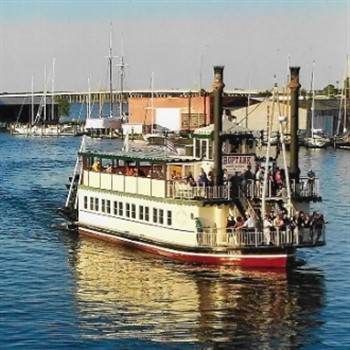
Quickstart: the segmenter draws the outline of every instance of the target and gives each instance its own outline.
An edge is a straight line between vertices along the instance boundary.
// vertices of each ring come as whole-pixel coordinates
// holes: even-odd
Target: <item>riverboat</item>
[[[248,179],[242,183],[238,175],[246,170],[249,165],[253,168],[258,164],[276,167],[277,159],[272,157],[260,157],[256,154],[258,142],[253,132],[233,124],[229,129],[223,131],[221,98],[223,86],[222,77],[223,66],[214,67],[215,77],[213,88],[214,113],[214,123],[193,132],[192,144],[185,146],[181,153],[173,143],[166,142],[166,147],[145,146],[144,150],[136,152],[129,148],[111,153],[86,150],[83,143],[79,152],[65,205],[60,211],[81,234],[185,262],[202,264],[231,265],[246,267],[283,268],[295,265],[297,249],[318,247],[325,245],[325,231],[323,225],[316,233],[312,228],[284,227],[267,227],[264,223],[262,213],[273,212],[277,214],[286,206],[289,217],[299,212],[309,213],[309,202],[320,200],[318,178],[311,185],[305,177],[287,177],[289,185],[286,198],[277,194],[267,176],[263,182]],[[257,222],[253,227],[234,228],[227,225],[230,217],[239,218],[249,217]],[[200,180],[206,173],[205,181]]]

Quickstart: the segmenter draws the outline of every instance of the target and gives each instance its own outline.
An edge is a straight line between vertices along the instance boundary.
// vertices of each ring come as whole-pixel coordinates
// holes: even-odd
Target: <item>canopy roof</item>
[[[224,117],[223,119],[221,136],[222,135],[226,135],[249,136],[253,136],[251,135],[257,136],[256,134],[257,132],[239,125],[231,121],[229,121],[227,117]],[[210,125],[200,128],[196,129],[193,134],[193,137],[198,138],[211,138],[213,137],[214,129],[214,124],[210,124]]]
[[[86,152],[78,152],[79,156],[90,158],[106,159],[113,160],[121,160],[133,162],[140,162],[163,163],[184,163],[200,161],[202,159],[187,156],[169,155],[165,154],[164,150],[160,149],[158,151],[144,150],[134,150],[130,152],[125,152],[121,151],[117,153]]]

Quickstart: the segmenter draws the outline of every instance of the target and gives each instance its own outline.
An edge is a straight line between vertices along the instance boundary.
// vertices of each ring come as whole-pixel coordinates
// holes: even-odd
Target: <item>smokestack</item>
[[[220,138],[220,134],[222,131],[222,97],[224,85],[223,80],[223,72],[224,66],[214,66],[214,79],[213,86],[214,108],[214,139],[213,146],[214,172],[213,176],[214,178],[214,185],[221,186],[223,182],[221,145]]]
[[[299,149],[298,136],[299,122],[298,124],[299,116],[298,114],[299,110],[299,90],[301,86],[299,83],[299,73],[300,67],[290,67],[290,79],[289,88],[291,92],[291,117],[290,130],[291,134],[290,153],[290,178],[299,181],[299,157],[298,153]]]

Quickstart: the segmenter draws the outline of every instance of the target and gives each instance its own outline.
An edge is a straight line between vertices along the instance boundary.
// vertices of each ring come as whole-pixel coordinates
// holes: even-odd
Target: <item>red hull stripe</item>
[[[248,255],[234,254],[214,254],[190,252],[184,252],[142,242],[135,241],[121,237],[100,232],[85,228],[79,228],[79,233],[83,235],[100,239],[106,241],[116,243],[120,245],[133,248],[177,260],[194,263],[221,265],[226,265],[250,267],[256,267],[283,268],[285,267],[294,260],[295,254],[289,254],[285,253],[277,254],[252,254]]]

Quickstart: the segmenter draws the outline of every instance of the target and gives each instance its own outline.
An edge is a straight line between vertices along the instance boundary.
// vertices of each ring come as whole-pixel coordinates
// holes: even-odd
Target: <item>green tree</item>
[[[328,96],[334,96],[336,93],[337,92],[335,86],[331,84],[328,85],[322,90],[323,94],[327,95]]]
[[[70,111],[70,104],[68,99],[66,98],[61,98],[56,101],[58,105],[58,111],[59,117],[62,116],[68,116]]]

